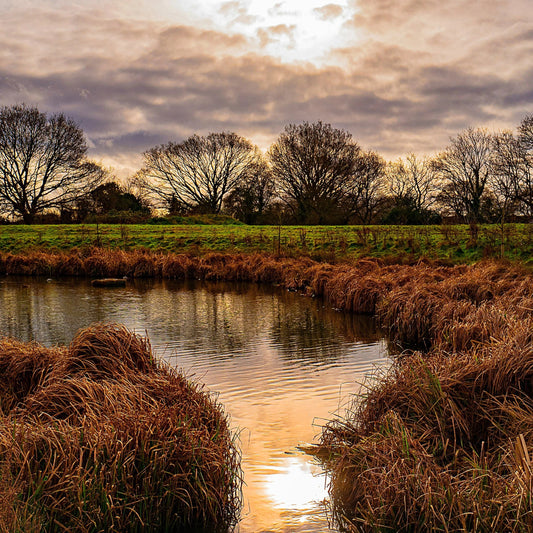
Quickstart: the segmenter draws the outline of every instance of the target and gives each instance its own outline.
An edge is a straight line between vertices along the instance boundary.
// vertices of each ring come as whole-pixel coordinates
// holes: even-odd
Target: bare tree
[[[453,207],[457,214],[466,217],[469,222],[475,223],[480,221],[483,196],[490,176],[491,168],[491,152],[493,144],[492,135],[485,129],[474,129],[470,128],[451,140],[451,144],[433,161],[432,166],[443,183],[442,190],[439,198],[444,207]]]
[[[346,211],[354,221],[364,224],[368,224],[372,222],[375,216],[377,210],[383,199],[383,191],[386,173],[386,162],[380,155],[372,151],[359,153],[356,159],[356,163],[351,176],[346,181],[344,186]]]
[[[184,210],[208,213],[219,213],[225,196],[238,184],[248,176],[250,169],[261,160],[260,151],[247,140],[235,133],[221,132],[202,136],[194,135],[180,144],[170,143],[152,148],[144,153],[144,165],[142,170],[146,185],[156,197],[163,201],[167,207],[174,203],[182,206]]]
[[[529,217],[533,217],[533,115],[527,115],[522,121],[518,129],[518,142],[521,149],[521,174],[520,199],[525,212]]]
[[[533,152],[533,115],[527,115],[522,121],[519,127],[519,139],[524,148],[529,152]]]
[[[247,224],[253,224],[261,222],[262,218],[267,210],[271,206],[275,193],[274,181],[270,169],[263,159],[256,164],[250,166],[248,173],[240,183],[228,194],[224,203],[224,210],[233,216]]]
[[[346,194],[346,183],[352,179],[357,164],[360,148],[348,132],[334,128],[330,125],[321,122],[313,123],[304,123],[299,125],[289,124],[271,147],[268,154],[277,187],[282,197],[293,211],[297,222],[322,224],[337,220]]]
[[[494,194],[501,222],[503,221],[516,210],[520,203],[523,207],[523,211],[531,213],[533,207],[532,203],[533,197],[533,179],[532,170],[529,164],[527,153],[519,139],[508,130],[494,136],[493,142],[492,167],[492,174],[490,182],[490,186]]]
[[[392,196],[399,199],[408,199],[416,210],[421,211],[429,209],[435,201],[435,194],[437,183],[437,178],[432,168],[431,162],[427,159],[419,159],[413,152],[407,155],[405,162],[400,158],[397,162],[393,163],[389,166],[389,186]]]
[[[32,223],[38,213],[51,208],[59,208],[81,196],[88,190],[97,185],[104,177],[104,171],[97,165],[86,159],[87,148],[83,132],[75,122],[61,114],[47,116],[36,108],[23,105],[16,105],[11,107],[3,107],[0,111],[0,201],[14,213],[22,217],[25,223]]]
[[[389,163],[386,171],[387,175],[387,193],[393,198],[399,200],[406,200],[410,199],[412,194],[411,187],[410,178],[404,161],[400,158],[398,161]]]

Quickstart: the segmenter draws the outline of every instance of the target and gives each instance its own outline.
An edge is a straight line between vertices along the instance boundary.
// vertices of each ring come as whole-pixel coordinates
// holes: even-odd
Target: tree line
[[[442,217],[450,217],[459,222],[503,222],[521,217],[528,220],[533,217],[533,115],[526,115],[515,131],[491,132],[483,128],[470,128],[451,138],[448,146],[433,157],[424,159],[412,154],[389,163],[376,152],[362,149],[350,133],[322,122],[288,124],[265,154],[244,137],[232,132],[211,133],[204,136],[194,135],[183,141],[158,145],[144,152],[142,168],[124,184],[120,184],[107,170],[87,157],[87,142],[80,126],[62,113],[47,115],[34,107],[16,105],[0,109],[0,214],[6,219],[32,223],[38,221],[89,221],[99,216],[117,214],[139,221],[161,212],[171,215],[226,214],[249,224],[368,224],[372,223],[411,224],[438,223]]]

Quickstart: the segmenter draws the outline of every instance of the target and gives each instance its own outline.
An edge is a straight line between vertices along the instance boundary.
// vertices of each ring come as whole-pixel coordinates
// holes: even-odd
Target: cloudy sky
[[[470,126],[486,126],[492,129],[515,128],[525,115],[533,112],[533,0],[316,0],[231,0],[0,0],[0,106],[25,102],[48,112],[64,112],[82,125],[90,143],[90,156],[113,168],[123,177],[140,167],[142,151],[167,141],[180,141],[194,133],[204,134],[213,131],[236,131],[266,149],[288,123],[320,120],[350,131],[363,148],[378,150],[385,158],[394,159],[411,151],[429,155],[445,147],[450,137]]]

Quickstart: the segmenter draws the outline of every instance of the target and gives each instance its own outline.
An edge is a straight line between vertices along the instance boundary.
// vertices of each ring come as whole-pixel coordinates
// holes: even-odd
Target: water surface
[[[7,277],[0,279],[0,333],[24,340],[36,340],[48,345],[69,343],[78,329],[95,322],[117,322],[149,337],[156,353],[206,385],[219,399],[231,417],[232,426],[239,429],[245,484],[243,518],[237,530],[241,532],[321,532],[336,529],[329,523],[325,478],[319,465],[296,449],[297,444],[313,441],[325,420],[342,407],[349,394],[357,392],[366,375],[377,366],[387,365],[386,344],[370,319],[336,312],[324,306],[323,302],[271,287],[243,284],[143,281],[128,282],[127,288],[93,288],[87,280],[43,280]]]

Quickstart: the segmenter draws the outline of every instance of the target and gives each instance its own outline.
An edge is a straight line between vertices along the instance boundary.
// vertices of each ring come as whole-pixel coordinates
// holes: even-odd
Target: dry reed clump
[[[516,322],[507,339],[461,355],[435,353],[430,357],[415,356],[394,364],[389,374],[376,381],[361,403],[355,404],[352,413],[324,427],[321,444],[330,454],[328,465],[331,475],[331,490],[337,515],[349,531],[531,531],[533,527],[532,491],[533,487],[533,470],[529,455],[533,446],[533,322]]]
[[[195,270],[193,261],[189,256],[182,254],[169,254],[161,257],[160,261],[161,267],[161,274],[164,279],[173,279],[180,280],[194,278]]]
[[[5,340],[0,343],[0,363],[7,379],[0,390],[3,408],[0,419],[0,528],[6,531],[186,531],[199,529],[214,530],[231,528],[236,522],[240,504],[240,471],[238,450],[222,410],[209,395],[175,371],[155,363],[148,342],[118,325],[97,325],[79,333],[68,348],[52,349]]]
[[[383,298],[379,302],[376,311],[379,322],[386,330],[391,339],[397,341],[406,346],[429,349],[434,341],[436,331],[441,325],[439,319],[441,310],[450,299],[438,286],[431,284],[413,285],[393,289]]]
[[[36,343],[24,343],[8,338],[0,338],[0,413],[8,414],[17,404],[35,390],[41,387],[46,378],[62,356],[61,349],[48,349]]]
[[[310,280],[307,291],[310,295],[324,297],[327,285],[338,268],[330,264],[315,264],[309,268],[308,272]]]
[[[276,284],[281,283],[284,278],[284,267],[283,262],[273,257],[268,257],[266,260],[256,265],[255,273],[254,271],[252,281],[266,283]]]
[[[296,291],[306,293],[312,281],[314,272],[313,269],[316,263],[309,259],[303,258],[296,260],[280,260],[283,265],[283,276],[280,282],[282,286],[291,291]]]
[[[227,255],[218,253],[210,253],[199,258],[196,270],[199,278],[211,281],[226,279],[231,280],[227,274],[229,269],[227,264],[230,259]]]
[[[74,250],[70,253],[63,256],[57,263],[52,273],[58,276],[83,276],[87,275],[83,258],[77,250]]]
[[[119,250],[112,250],[96,247],[84,251],[83,256],[83,269],[88,276],[97,278],[106,277],[110,277],[114,278],[126,276],[131,276],[134,270],[136,261],[143,256],[143,252],[138,250],[130,252]]]
[[[155,370],[156,365],[147,339],[131,334],[124,326],[99,324],[87,328],[78,333],[71,343],[64,361],[64,367],[60,370],[66,375],[82,375],[89,376],[93,379],[122,379],[132,373],[148,373]]]
[[[369,274],[359,271],[357,267],[343,270],[337,270],[330,273],[330,279],[324,283],[324,287],[322,296],[335,308],[361,314],[375,314],[377,304],[383,297],[387,293],[389,286],[386,280],[381,275],[381,270],[373,274]]]
[[[366,314],[375,315],[377,307],[379,303],[387,293],[390,287],[386,280],[381,279],[375,276],[365,276],[365,277],[353,279],[346,287],[347,294],[346,309],[352,312],[360,314]]]
[[[3,254],[0,263],[0,273],[9,275],[12,274],[34,276],[40,276],[49,275],[57,267],[58,255],[44,252],[30,252],[32,253],[21,255],[17,255],[9,253]]]
[[[139,253],[135,257],[129,270],[130,276],[134,278],[151,278],[158,277],[159,273],[159,264],[158,257],[148,253]]]
[[[467,301],[459,301],[449,300],[442,308],[439,313],[438,326],[435,331],[433,343],[434,348],[456,352],[461,352],[474,349],[479,345],[503,339],[509,328],[518,318],[513,309],[500,302],[496,305],[490,302],[483,302],[479,306]]]
[[[428,350],[433,347],[450,351],[468,349],[476,344],[491,341],[492,337],[496,337],[518,318],[526,318],[531,315],[531,304],[533,284],[531,276],[520,268],[491,263],[467,267],[441,268],[431,271],[424,267],[394,267],[375,276],[385,286],[376,298],[375,310],[378,320],[388,333],[390,339],[406,347],[413,347]]]

